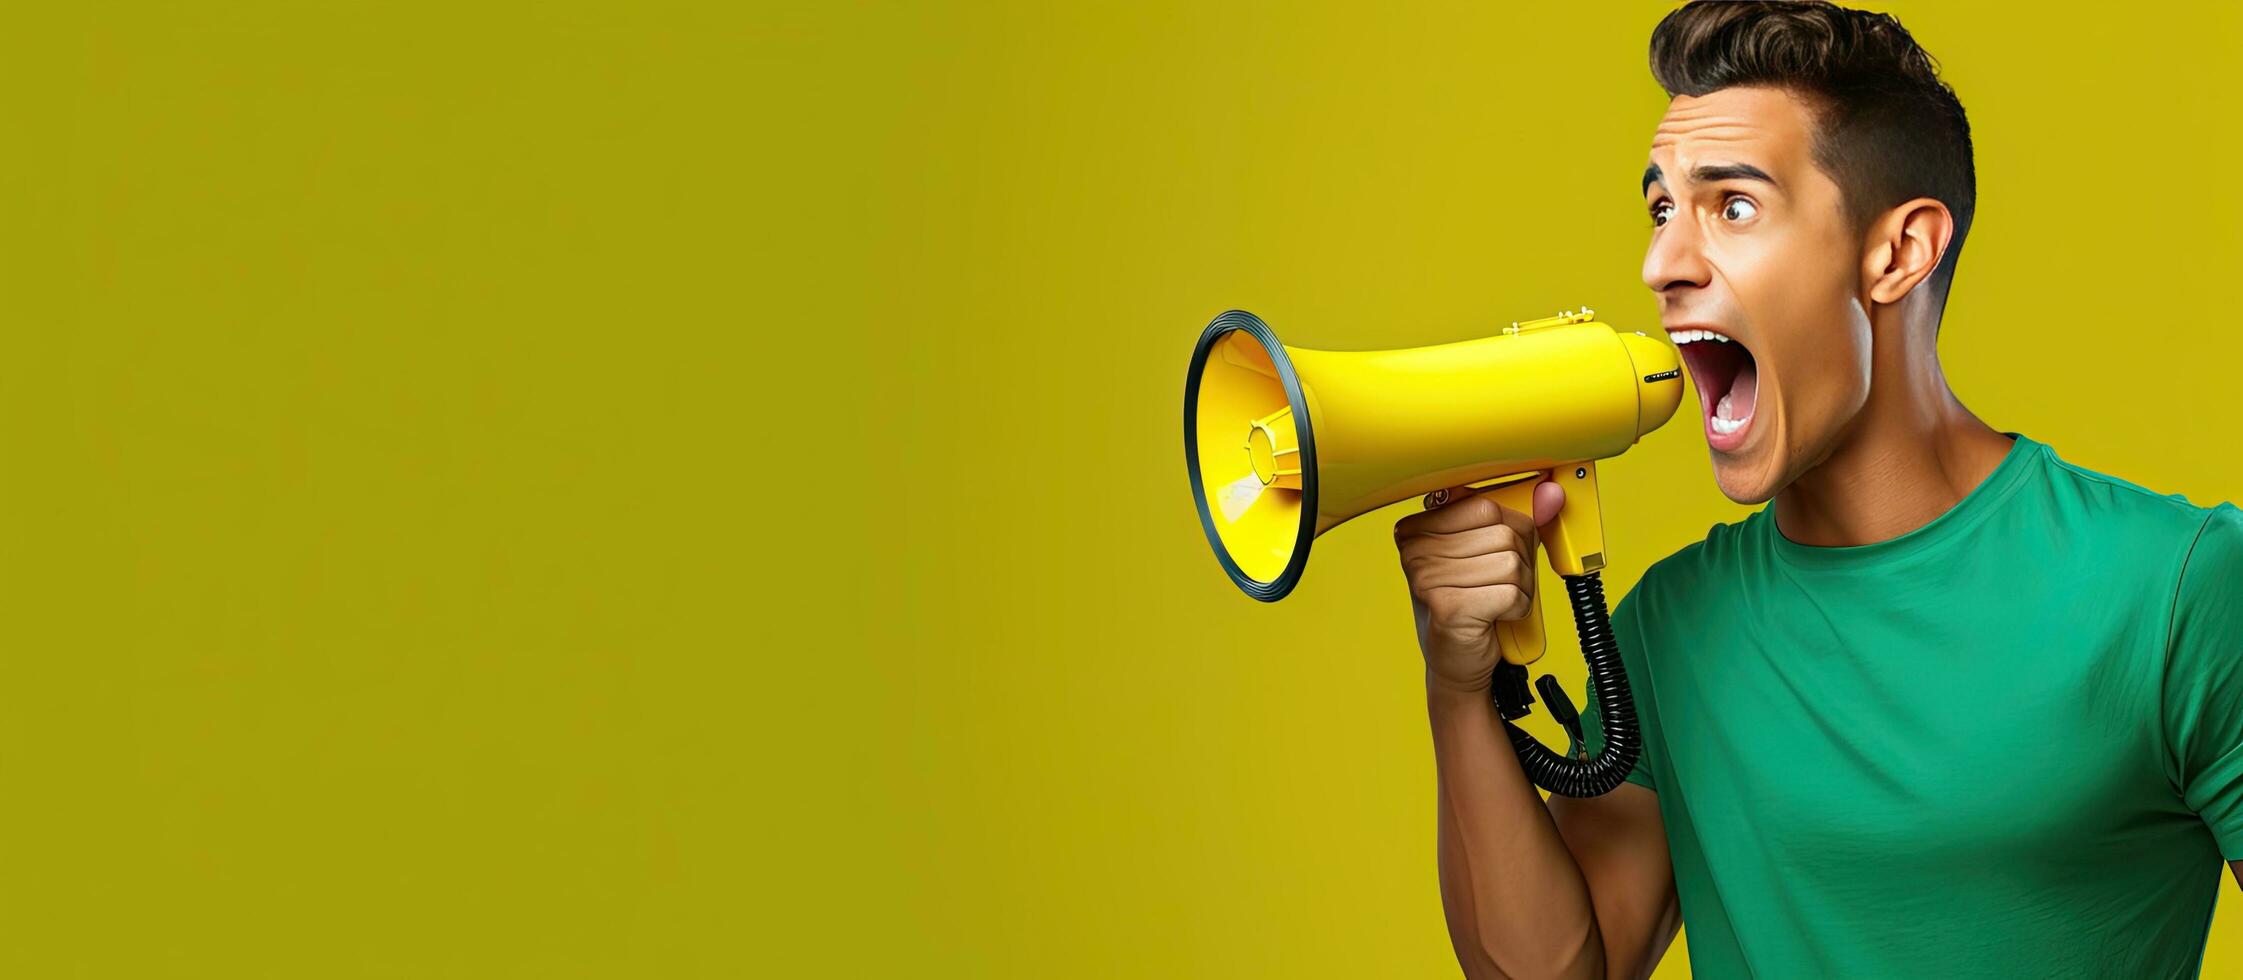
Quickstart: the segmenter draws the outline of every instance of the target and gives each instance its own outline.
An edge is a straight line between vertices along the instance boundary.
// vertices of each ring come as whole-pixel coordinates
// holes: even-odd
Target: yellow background
[[[6,45],[5,348],[0,351],[0,781],[0,973],[28,976],[1446,976],[1454,971],[1436,896],[1432,770],[1407,605],[1380,512],[1325,536],[1293,598],[1263,607],[1226,583],[1197,528],[1180,460],[1180,388],[1192,338],[1221,309],[1253,309],[1296,346],[1367,349],[1453,340],[1585,302],[1628,329],[1657,326],[1638,268],[1649,225],[1634,189],[1662,102],[1643,57],[1662,4],[565,4],[153,6],[12,17]],[[1982,198],[1943,340],[1947,367],[1966,404],[2086,465],[2203,502],[2242,499],[2230,316],[2243,247],[2232,6],[2126,13],[1896,3],[1973,112]],[[1615,597],[1654,559],[1747,512],[1718,496],[1687,403],[1678,423],[1603,470]],[[2243,973],[2243,906],[2225,881],[2206,974]],[[1582,671],[1559,614],[1550,666],[1578,693]],[[1659,976],[1687,976],[1679,944]]]

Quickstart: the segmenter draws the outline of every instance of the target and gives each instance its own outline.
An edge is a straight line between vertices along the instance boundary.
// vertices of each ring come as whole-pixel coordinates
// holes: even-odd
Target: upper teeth
[[[1690,329],[1669,332],[1673,341],[1677,346],[1704,340],[1712,340],[1722,342],[1731,342],[1730,338],[1712,331]]]

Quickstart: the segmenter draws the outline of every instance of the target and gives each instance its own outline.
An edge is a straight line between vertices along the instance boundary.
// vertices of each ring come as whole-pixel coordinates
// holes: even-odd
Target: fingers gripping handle
[[[1537,586],[1529,597],[1527,615],[1519,619],[1499,620],[1496,625],[1499,651],[1504,660],[1521,666],[1533,663],[1545,654],[1547,641],[1539,585],[1539,569],[1535,568]],[[1491,495],[1502,508],[1530,515],[1534,513],[1532,498],[1534,488],[1546,474],[1539,471],[1514,481],[1482,490],[1482,494]]]
[[[1480,488],[1481,493],[1492,495],[1501,507],[1532,515],[1534,487],[1544,480],[1558,481],[1565,491],[1565,501],[1556,517],[1539,528],[1540,550],[1553,570],[1564,576],[1576,576],[1600,570],[1604,565],[1604,548],[1595,461],[1583,461],[1506,477],[1498,483]],[[1527,616],[1497,622],[1498,646],[1504,661],[1523,666],[1535,662],[1546,652],[1547,641],[1541,599],[1539,586],[1530,598]]]

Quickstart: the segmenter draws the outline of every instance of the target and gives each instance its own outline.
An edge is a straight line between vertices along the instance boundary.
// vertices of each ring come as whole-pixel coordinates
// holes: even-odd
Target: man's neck
[[[1862,545],[1887,540],[1924,526],[1960,502],[1999,465],[2013,441],[1971,414],[1953,394],[1937,361],[1935,329],[1901,330],[1883,331],[1873,354],[1872,385],[1868,399],[1853,425],[1827,457],[1776,494],[1775,514],[1781,534],[1798,543],[1829,547]]]

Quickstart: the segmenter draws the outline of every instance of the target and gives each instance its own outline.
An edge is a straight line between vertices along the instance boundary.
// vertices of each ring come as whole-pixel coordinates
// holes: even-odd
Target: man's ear
[[[1900,302],[1936,269],[1950,242],[1954,229],[1953,217],[1944,204],[1932,198],[1916,198],[1895,207],[1873,221],[1867,233],[1863,275],[1871,301],[1888,305]]]

